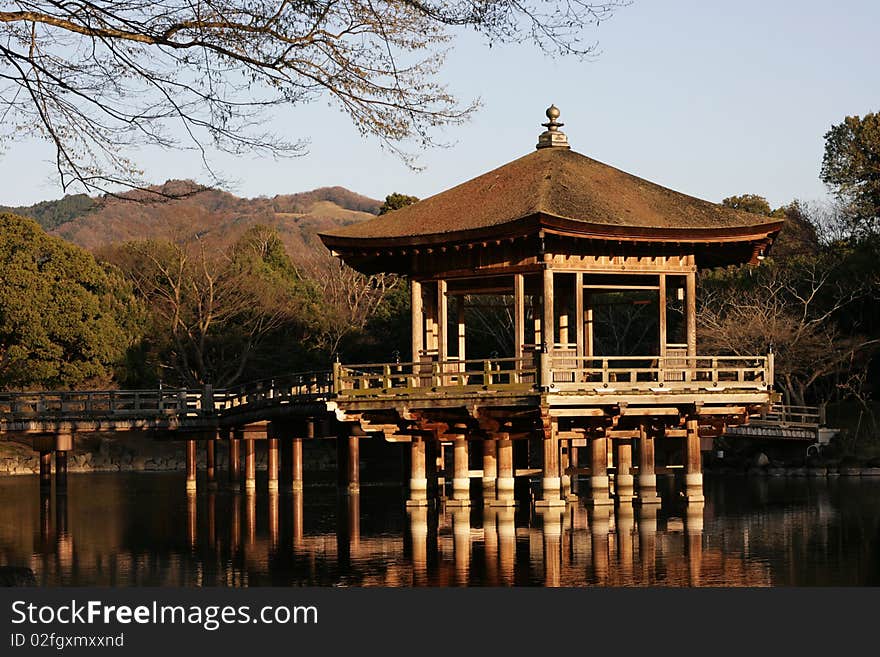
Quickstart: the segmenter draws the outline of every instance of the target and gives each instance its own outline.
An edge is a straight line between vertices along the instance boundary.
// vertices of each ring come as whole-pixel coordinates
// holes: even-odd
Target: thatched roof
[[[376,218],[320,235],[327,247],[354,247],[360,245],[409,245],[455,241],[529,232],[541,227],[573,235],[630,239],[702,241],[743,239],[760,234],[769,235],[779,230],[781,222],[777,219],[734,210],[660,186],[565,148],[542,148],[489,172],[415,204]]]

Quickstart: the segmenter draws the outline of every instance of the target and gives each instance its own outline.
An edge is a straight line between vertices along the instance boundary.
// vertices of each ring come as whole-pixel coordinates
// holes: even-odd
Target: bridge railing
[[[765,356],[689,356],[679,355],[663,357],[655,356],[583,357],[573,355],[551,357],[552,383],[558,390],[608,389],[619,390],[650,391],[700,388],[715,391],[730,389],[765,390],[772,385],[772,363],[770,358]]]
[[[180,415],[197,412],[199,405],[199,393],[180,389],[164,389],[160,390],[124,390],[5,392],[0,393],[0,418],[66,418],[143,417],[149,415]]]
[[[380,395],[384,394],[397,395],[425,392],[451,392],[471,390],[519,390],[532,388],[537,380],[537,370],[532,359],[496,358],[488,359],[429,361],[418,363],[378,363],[347,365],[336,364],[333,372],[334,392],[341,396]]]
[[[760,426],[774,426],[782,428],[804,428],[813,429],[825,424],[824,408],[816,406],[804,406],[772,404],[769,409],[751,417],[751,423]]]
[[[213,391],[214,411],[221,414],[245,405],[275,403],[280,401],[297,399],[302,400],[329,395],[333,390],[333,371],[311,371],[251,382],[227,389]]]

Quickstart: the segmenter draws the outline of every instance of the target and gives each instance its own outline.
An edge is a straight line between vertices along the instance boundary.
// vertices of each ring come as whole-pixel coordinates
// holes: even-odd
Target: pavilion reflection
[[[833,560],[837,533],[826,526],[839,512],[829,492],[838,488],[818,487],[811,482],[803,487],[803,504],[767,508],[744,515],[731,491],[725,493],[731,514],[720,513],[714,496],[705,504],[650,506],[623,504],[589,507],[578,501],[556,509],[537,509],[520,501],[520,507],[446,507],[442,504],[388,511],[387,500],[371,494],[335,495],[307,490],[252,494],[218,490],[191,495],[175,494],[177,512],[136,522],[114,506],[112,495],[105,496],[107,507],[100,524],[77,498],[50,491],[31,503],[31,517],[15,521],[33,527],[23,544],[26,556],[14,562],[30,565],[41,583],[79,583],[85,579],[105,585],[235,586],[284,585],[418,586],[517,585],[574,586],[762,586],[774,584],[779,572],[794,578],[785,555],[811,555]],[[743,488],[741,505],[784,494],[795,484],[767,481]],[[8,564],[18,547],[2,544],[0,554]],[[0,530],[14,520],[8,510],[0,511]]]

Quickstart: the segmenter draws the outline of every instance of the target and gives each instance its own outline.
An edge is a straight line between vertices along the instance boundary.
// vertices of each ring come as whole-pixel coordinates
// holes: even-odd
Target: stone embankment
[[[184,471],[186,467],[185,453],[183,443],[176,441],[165,442],[127,433],[125,437],[93,435],[78,438],[68,459],[68,472],[133,472],[156,471]],[[29,446],[10,442],[0,442],[0,475],[31,475],[39,472],[39,456]],[[332,469],[335,465],[335,453],[322,445],[317,449],[305,450],[304,458],[309,469],[320,470]],[[255,456],[257,470],[266,470],[267,456],[264,441],[258,441]],[[226,468],[227,456],[225,445],[219,444],[216,453],[216,467],[223,472]],[[197,464],[199,469],[205,468],[205,452],[201,445],[198,451]]]

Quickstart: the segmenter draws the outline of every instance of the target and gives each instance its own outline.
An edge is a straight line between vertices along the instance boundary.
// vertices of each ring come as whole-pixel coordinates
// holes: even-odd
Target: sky
[[[548,104],[558,105],[573,150],[673,189],[716,202],[731,194],[763,194],[774,207],[799,199],[810,201],[828,197],[819,175],[826,131],[847,116],[880,111],[880,2],[873,0],[812,1],[744,0],[729,2],[636,0],[599,26],[589,28],[583,37],[599,42],[599,55],[588,61],[549,57],[532,45],[489,47],[472,33],[457,36],[441,78],[463,102],[479,97],[482,106],[467,124],[446,129],[437,136],[450,147],[419,152],[420,171],[414,171],[372,139],[362,137],[347,117],[325,99],[306,106],[278,108],[270,126],[288,138],[311,138],[308,155],[284,160],[211,154],[212,165],[234,183],[229,191],[248,197],[288,194],[336,184],[378,199],[394,191],[425,198],[534,150]],[[46,143],[31,140],[11,143],[0,156],[0,205],[22,205],[63,195],[53,177],[52,152]],[[174,178],[206,179],[200,162],[193,153],[144,150],[136,154],[138,164],[155,183]]]

